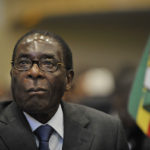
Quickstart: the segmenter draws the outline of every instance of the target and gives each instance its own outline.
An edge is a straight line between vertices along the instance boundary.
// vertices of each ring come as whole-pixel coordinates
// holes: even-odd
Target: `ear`
[[[12,68],[10,71],[10,75],[12,78]]]
[[[66,91],[70,89],[71,88],[74,75],[74,71],[71,69],[67,71],[66,74]]]

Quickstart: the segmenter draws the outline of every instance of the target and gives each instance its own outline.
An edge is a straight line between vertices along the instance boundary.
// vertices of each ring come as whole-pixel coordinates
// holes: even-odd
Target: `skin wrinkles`
[[[64,67],[60,66],[57,71],[52,73],[50,72],[44,72],[40,70],[37,64],[33,64],[32,68],[30,70],[26,71],[18,71],[17,69],[13,68],[11,70],[11,74],[12,80],[11,84],[13,96],[16,102],[20,109],[28,113],[36,119],[43,123],[45,123],[54,115],[58,108],[61,99],[64,93],[64,92],[68,86],[71,86],[73,75],[72,70],[71,72],[67,71]],[[15,59],[17,59],[24,56],[28,57],[33,61],[37,61],[41,58],[47,56],[48,56],[59,61],[64,63],[63,53],[61,47],[58,42],[57,43],[54,39],[52,43],[48,43],[45,41],[40,40],[36,39],[37,40],[32,40],[32,42],[26,43],[25,44],[24,39],[18,46]],[[30,35],[30,39],[32,38]]]

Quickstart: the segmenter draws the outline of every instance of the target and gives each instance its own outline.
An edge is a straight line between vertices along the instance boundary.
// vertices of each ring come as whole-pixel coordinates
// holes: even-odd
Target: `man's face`
[[[13,96],[18,106],[24,111],[31,114],[43,114],[52,112],[57,110],[58,106],[63,95],[68,82],[66,70],[63,66],[59,66],[57,70],[54,72],[41,71],[37,64],[35,63],[34,62],[32,68],[27,71],[20,71],[14,68],[12,68],[11,73],[12,82],[11,83]],[[15,58],[15,61],[19,59],[30,59],[33,61],[38,61],[41,59],[49,59],[64,63],[63,58],[63,53],[61,47],[58,42],[57,42],[53,39],[49,42],[43,40],[37,39],[30,42],[25,42],[29,40],[27,38],[26,38],[19,44],[17,50]],[[30,40],[34,37],[30,36]]]

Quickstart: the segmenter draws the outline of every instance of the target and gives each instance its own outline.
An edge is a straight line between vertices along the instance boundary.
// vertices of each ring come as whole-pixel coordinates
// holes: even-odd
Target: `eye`
[[[53,61],[51,60],[45,59],[47,60],[42,60],[41,63],[41,65],[46,67],[51,68],[55,66]]]
[[[44,65],[51,65],[53,63],[49,60],[46,60],[42,62]]]
[[[21,59],[17,61],[17,65],[20,66],[24,66],[32,64],[31,63],[31,61],[27,59]]]

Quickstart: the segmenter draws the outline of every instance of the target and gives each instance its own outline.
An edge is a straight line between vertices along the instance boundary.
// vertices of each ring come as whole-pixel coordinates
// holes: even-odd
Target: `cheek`
[[[62,95],[64,93],[66,86],[66,78],[63,76],[56,76],[54,77],[48,78],[50,88],[52,91],[54,95],[55,93],[56,97],[58,95]]]
[[[24,85],[23,87],[25,80],[24,82],[24,77],[22,77],[19,73],[19,75],[16,73],[15,72],[12,76],[11,80],[12,92],[13,90],[16,94],[16,91],[18,93],[22,91],[23,88],[24,90]]]

